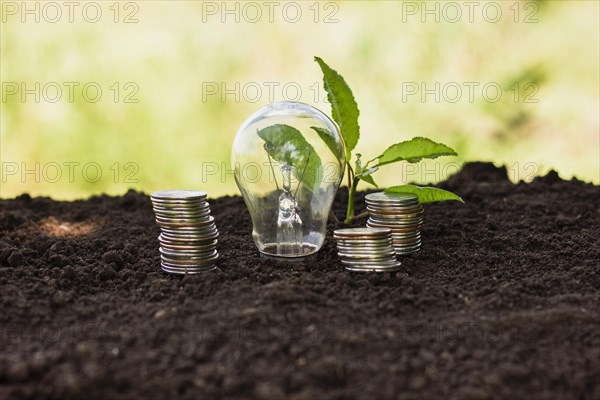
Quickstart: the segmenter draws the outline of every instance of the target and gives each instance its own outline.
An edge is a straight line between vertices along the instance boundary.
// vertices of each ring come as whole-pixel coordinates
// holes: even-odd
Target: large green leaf
[[[337,159],[341,162],[344,156],[341,152],[340,146],[336,143],[336,140],[333,135],[328,129],[313,126],[310,128],[315,131],[331,151]]]
[[[458,202],[464,203],[462,198],[451,192],[441,189],[433,187],[421,187],[413,185],[402,185],[391,187],[385,190],[385,192],[402,193],[409,193],[417,195],[420,203],[427,203],[451,200],[460,201]]]
[[[319,189],[322,178],[322,166],[320,158],[314,149],[306,140],[300,131],[293,127],[283,124],[276,124],[259,130],[257,133],[259,137],[265,141],[265,149],[271,158],[281,163],[293,166],[296,179],[313,192]]]
[[[403,160],[413,163],[417,162],[425,158],[436,158],[440,156],[447,156],[452,155],[456,156],[457,154],[453,149],[443,144],[435,142],[427,138],[420,137],[416,137],[410,140],[395,144],[387,148],[382,154],[372,161],[378,160],[377,165],[379,166]]]
[[[346,158],[350,161],[351,152],[356,146],[360,136],[358,123],[359,111],[358,107],[350,88],[341,75],[331,68],[319,57],[315,57],[315,60],[319,65],[323,73],[323,78],[324,88],[327,93],[327,98],[331,105],[333,118],[340,128],[342,136],[345,142],[346,150]]]

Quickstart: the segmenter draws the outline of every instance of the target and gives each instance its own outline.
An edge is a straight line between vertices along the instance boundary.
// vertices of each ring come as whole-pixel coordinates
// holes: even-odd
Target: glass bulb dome
[[[233,144],[232,157],[235,179],[251,216],[253,225],[253,239],[260,252],[270,256],[292,258],[305,256],[316,253],[321,247],[325,239],[326,225],[332,203],[343,176],[345,164],[345,145],[337,127],[324,113],[309,105],[295,102],[277,102],[263,107],[248,118],[239,129]]]

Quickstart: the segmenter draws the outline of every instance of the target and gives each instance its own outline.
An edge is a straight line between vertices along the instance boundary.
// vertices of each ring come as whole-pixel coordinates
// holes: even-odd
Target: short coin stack
[[[421,245],[421,228],[423,224],[423,206],[420,204],[416,195],[405,193],[391,193],[379,192],[366,195],[365,199],[370,217],[367,222],[367,227],[376,228],[389,228],[392,232],[393,245],[397,255],[406,255],[411,254],[419,250]]]
[[[337,242],[338,254],[346,270],[356,272],[392,272],[400,269],[401,264],[397,259],[392,243],[392,238],[390,229],[365,228],[347,228],[334,231],[334,238]]]
[[[216,268],[218,253],[216,249],[218,234],[213,218],[210,214],[209,205],[206,201],[207,194],[201,191],[185,190],[173,190],[152,193],[151,198],[157,222],[161,229],[159,238],[160,247],[161,267],[163,271],[176,274],[193,274],[211,270]]]

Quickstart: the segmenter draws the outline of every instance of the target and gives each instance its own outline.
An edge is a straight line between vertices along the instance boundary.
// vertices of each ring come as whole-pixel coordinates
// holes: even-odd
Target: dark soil
[[[26,196],[0,201],[0,282],[1,286],[0,399],[349,399],[425,398],[430,399],[600,399],[600,235],[599,187],[575,180],[563,181],[553,172],[530,183],[511,184],[504,169],[475,162],[440,186],[460,193],[468,204],[448,203],[427,206],[423,251],[403,260],[408,276],[401,274],[354,274],[342,271],[331,236],[334,225],[329,226],[328,238],[317,259],[288,265],[261,260],[252,242],[249,216],[240,197],[213,199],[210,204],[221,234],[219,271],[186,277],[166,275],[159,269],[158,234],[148,196],[133,191],[119,197],[98,196],[85,201],[63,202]],[[340,192],[334,209],[342,216],[346,191]]]

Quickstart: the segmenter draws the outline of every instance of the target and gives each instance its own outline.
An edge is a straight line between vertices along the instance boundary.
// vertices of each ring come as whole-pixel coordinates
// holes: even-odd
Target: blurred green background
[[[600,184],[600,52],[599,1],[396,2],[392,1],[212,2],[189,1],[85,2],[3,2],[0,48],[2,92],[1,115],[1,197],[11,197],[25,192],[62,199],[78,198],[100,193],[121,194],[131,187],[148,192],[168,188],[201,188],[216,196],[237,193],[230,166],[230,149],[238,127],[254,111],[273,100],[300,100],[330,113],[321,82],[320,71],[312,56],[319,55],[346,78],[359,104],[362,138],[356,150],[371,159],[390,144],[416,136],[426,136],[454,147],[461,156],[410,167],[390,165],[374,176],[382,187],[406,181],[429,182],[444,179],[468,160],[488,160],[507,165],[512,180],[528,180],[553,168],[564,178],[575,177]]]

